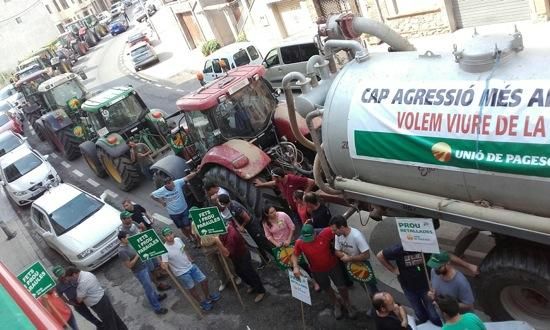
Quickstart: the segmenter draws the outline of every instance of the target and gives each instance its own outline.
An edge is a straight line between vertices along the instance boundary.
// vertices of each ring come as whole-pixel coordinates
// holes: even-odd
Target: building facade
[[[0,0],[0,47],[1,51],[0,64],[0,72],[13,72],[19,60],[29,55],[34,51],[52,41],[59,33],[52,15],[41,1],[33,0]]]

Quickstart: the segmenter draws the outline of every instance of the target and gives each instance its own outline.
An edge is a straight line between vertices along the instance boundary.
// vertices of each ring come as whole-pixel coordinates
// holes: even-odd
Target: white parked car
[[[28,148],[17,148],[3,156],[0,160],[0,181],[6,190],[8,195],[17,205],[22,206],[30,203],[41,195],[46,190],[49,185],[59,183],[61,180],[53,166],[47,161],[47,157],[42,155],[38,151]]]
[[[0,89],[0,101],[4,101],[9,103],[10,104],[14,107],[16,107],[20,109],[22,109],[22,107],[26,101],[24,95],[16,90],[13,84],[9,84],[4,87],[5,88]]]
[[[8,131],[0,133],[0,161],[3,156],[19,147],[24,148],[30,148],[26,141],[26,137],[22,137],[22,136],[11,131]]]
[[[100,13],[97,16],[100,24],[107,25],[111,21],[112,17],[111,13],[108,11],[104,11]]]
[[[82,270],[90,271],[96,269],[116,255],[119,242],[117,235],[118,227],[120,226],[119,211],[98,198],[72,185],[62,183],[48,190],[31,205],[31,221],[33,229],[42,237],[48,245],[62,255],[66,260]]]

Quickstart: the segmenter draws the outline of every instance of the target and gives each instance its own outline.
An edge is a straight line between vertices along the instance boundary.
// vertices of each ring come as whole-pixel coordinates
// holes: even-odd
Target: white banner
[[[399,235],[404,249],[406,251],[429,253],[440,253],[437,238],[432,219],[426,218],[395,218]]]
[[[294,276],[293,272],[290,270],[288,270],[289,277],[292,295],[295,298],[307,304],[311,305],[311,298],[307,278],[303,275],[298,278]]]

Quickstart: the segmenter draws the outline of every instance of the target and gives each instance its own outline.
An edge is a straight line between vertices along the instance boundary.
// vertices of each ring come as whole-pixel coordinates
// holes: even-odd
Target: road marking
[[[87,182],[94,187],[99,187],[97,186],[101,185],[92,179],[90,178],[85,181]]]
[[[153,84],[158,87],[162,87],[162,85],[157,83]]]
[[[72,166],[70,164],[65,161],[62,161],[61,163],[65,168],[69,168]]]
[[[144,82],[148,82],[148,80],[141,78],[138,79]]]
[[[164,86],[166,89],[173,90],[173,88],[168,86]]]
[[[113,198],[117,198],[119,195],[116,193],[108,189],[107,189],[103,192],[109,195]]]
[[[176,90],[179,92],[183,92],[181,93],[185,92],[185,90],[179,89]]]
[[[154,220],[157,220],[166,224],[169,225],[173,224],[173,221],[171,219],[157,213],[154,213],[152,216]]]
[[[50,156],[53,158],[58,158],[58,157],[55,153],[51,153]]]
[[[71,171],[74,172],[72,173],[79,177],[82,177],[84,174],[81,172],[75,169],[76,170]]]

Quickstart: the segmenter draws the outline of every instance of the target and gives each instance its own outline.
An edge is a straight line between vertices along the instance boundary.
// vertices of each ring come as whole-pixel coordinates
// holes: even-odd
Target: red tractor
[[[243,66],[232,70],[222,77],[192,93],[184,96],[177,101],[178,112],[171,117],[183,114],[178,124],[172,131],[171,144],[177,156],[169,156],[160,160],[151,167],[157,177],[166,176],[177,178],[184,176],[187,171],[200,167],[202,179],[192,180],[189,189],[198,203],[204,202],[204,194],[202,190],[202,181],[206,180],[215,182],[227,190],[258,216],[267,202],[279,204],[280,200],[271,189],[259,189],[252,183],[255,178],[270,179],[269,168],[273,166],[279,166],[291,171],[311,175],[311,155],[296,144],[296,139],[291,130],[286,104],[278,101],[275,93],[267,81],[262,78],[265,71],[264,66]],[[307,135],[308,131],[304,118],[298,117],[298,124],[302,134]]]

